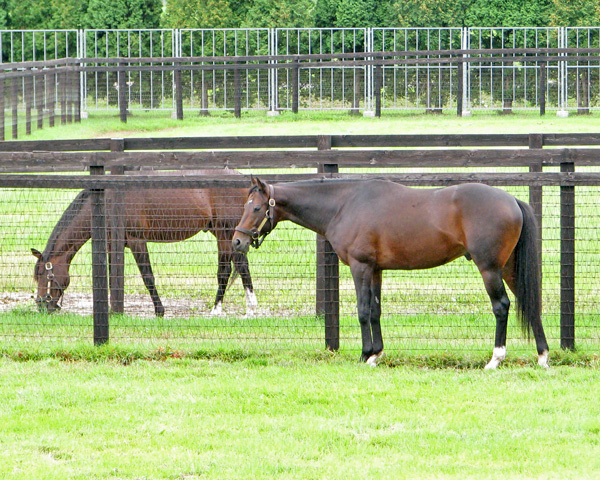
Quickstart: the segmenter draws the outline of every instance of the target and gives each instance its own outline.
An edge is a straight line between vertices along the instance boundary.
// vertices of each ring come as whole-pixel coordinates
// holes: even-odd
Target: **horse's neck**
[[[276,220],[289,220],[322,235],[326,233],[329,223],[335,216],[343,204],[351,187],[346,184],[337,184],[326,182],[316,183],[301,183],[284,185],[276,188],[275,193],[276,201],[279,206],[280,218]]]
[[[56,225],[55,229],[51,235],[45,251],[45,258],[58,257],[65,257],[66,262],[70,263],[72,259],[75,255],[91,237],[91,221],[77,217],[70,225],[65,228],[59,224]]]

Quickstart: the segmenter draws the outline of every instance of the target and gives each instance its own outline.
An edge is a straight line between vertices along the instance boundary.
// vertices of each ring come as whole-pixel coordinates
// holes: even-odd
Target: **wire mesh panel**
[[[3,63],[7,63],[50,60],[56,59],[77,57],[81,54],[78,49],[78,41],[79,39],[77,30],[2,30],[0,33],[0,50],[2,57],[0,60]]]
[[[469,96],[469,106],[473,109],[501,109],[509,112],[512,108],[527,109],[539,109],[540,66],[534,62],[516,61],[507,63],[482,62],[470,64],[468,68]],[[468,28],[469,49],[535,48],[563,48],[561,28],[504,27],[492,28]],[[551,62],[546,67],[546,91],[548,108],[562,108],[560,96],[562,77],[558,62]],[[490,58],[487,54],[474,55],[480,58]]]
[[[269,29],[263,29],[183,29],[179,31],[180,37],[180,55],[186,57],[225,57],[269,55]],[[189,71],[183,73],[184,108],[206,112],[212,110],[230,110],[234,108],[235,97],[234,72],[230,70],[215,69],[213,70]],[[241,109],[267,109],[269,105],[269,71],[265,69],[250,69],[241,69],[240,77],[242,94],[241,99]],[[202,62],[201,65],[222,65],[226,62],[221,61]],[[259,62],[243,61],[248,65]]]
[[[258,250],[251,250],[246,261],[232,252],[230,240],[245,200],[246,189],[173,189],[107,191],[105,205],[109,256],[111,267],[111,297],[115,295],[118,262],[123,265],[124,313],[110,318],[110,338],[112,343],[144,343],[175,348],[200,349],[220,348],[321,349],[324,345],[324,326],[322,316],[316,314],[316,234],[287,221],[279,224]],[[90,193],[67,190],[0,189],[2,234],[0,249],[4,273],[0,278],[0,338],[15,344],[92,341],[92,277],[90,235]],[[382,325],[386,350],[418,353],[432,351],[488,351],[493,344],[495,320],[481,276],[472,261],[462,258],[443,266],[428,270],[386,271],[383,278]],[[576,347],[594,350],[598,347],[597,306],[599,255],[596,246],[598,187],[577,187],[576,246]],[[551,348],[557,348],[560,337],[561,233],[561,187],[543,187],[543,318]],[[360,339],[355,290],[348,266],[339,267],[340,346],[343,350],[360,351]],[[532,353],[534,346],[522,339],[512,305],[509,321],[509,349]],[[528,187],[512,187],[504,189],[527,202]],[[124,257],[114,257],[120,237],[127,244]],[[219,286],[229,285],[220,304]],[[237,271],[239,276],[232,281],[230,275]],[[39,252],[32,256],[31,247]]]
[[[600,64],[597,58],[593,60],[588,59],[574,62],[568,62],[567,66],[566,97],[567,106],[571,108],[577,108],[577,113],[584,114],[598,108],[600,104]],[[565,37],[567,43],[566,47],[573,48],[598,48],[600,45],[600,28],[578,27],[570,27],[565,29],[566,32]],[[580,56],[587,56],[583,52]]]
[[[177,56],[175,36],[175,31],[167,29],[141,29],[137,30],[83,30],[83,56],[90,58],[102,58],[169,57]],[[129,109],[134,110],[160,109],[173,110],[173,78],[171,72],[149,70],[144,72],[127,72],[126,86]],[[109,110],[118,108],[119,96],[117,71],[109,72],[94,71],[83,74],[84,92],[83,102],[85,110]],[[127,65],[141,65],[141,64],[128,62]],[[100,63],[92,66],[102,66],[107,64]],[[154,62],[142,64],[153,66]]]
[[[322,110],[358,109],[361,103],[365,101],[365,67],[321,67],[299,68],[298,81],[299,110]],[[367,41],[367,29],[357,28],[340,28],[336,29],[275,29],[275,50],[272,54],[281,55],[355,53],[365,51]],[[292,109],[292,91],[293,73],[291,68],[276,71],[277,109]],[[325,59],[315,63],[330,61]]]
[[[426,65],[396,65],[383,67],[382,96],[382,109],[420,109],[424,108],[430,111],[440,111],[444,108],[455,108],[458,83],[461,79],[457,78],[457,65],[439,64],[428,64]],[[458,28],[373,28],[372,33],[372,51],[380,52],[387,51],[409,51],[417,54],[403,57],[412,59],[419,58],[442,58],[441,55],[418,54],[419,51],[461,49],[462,29]]]

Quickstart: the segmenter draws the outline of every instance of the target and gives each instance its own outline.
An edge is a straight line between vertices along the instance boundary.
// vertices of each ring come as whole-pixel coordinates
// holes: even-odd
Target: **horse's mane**
[[[89,197],[91,193],[87,190],[80,192],[63,213],[61,217],[55,226],[49,238],[43,254],[45,258],[54,251],[57,241],[60,236],[72,223],[74,219],[78,216]]]

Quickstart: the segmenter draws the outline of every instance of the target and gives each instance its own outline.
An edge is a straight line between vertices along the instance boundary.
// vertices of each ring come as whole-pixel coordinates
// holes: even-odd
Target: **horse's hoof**
[[[155,309],[155,315],[158,317],[164,317],[165,313],[165,311],[164,307],[160,307]]]
[[[485,369],[489,370],[492,369],[496,369],[499,365],[506,357],[506,347],[495,347],[493,351],[492,359],[486,364]]]
[[[547,350],[538,355],[538,365],[542,367],[547,369],[549,368],[548,359],[548,354],[549,353]]]
[[[374,368],[375,367],[377,366],[377,363],[379,359],[383,356],[384,352],[382,351],[377,354],[374,354],[369,357],[366,361],[367,365],[368,365]]]

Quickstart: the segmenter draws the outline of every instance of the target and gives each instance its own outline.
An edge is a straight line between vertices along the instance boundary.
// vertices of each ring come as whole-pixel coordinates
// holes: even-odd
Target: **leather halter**
[[[61,305],[58,303],[62,301],[63,295],[63,289],[62,287],[55,278],[55,274],[53,272],[53,267],[52,262],[46,262],[44,266],[46,273],[47,286],[46,295],[36,297],[36,303],[41,304],[43,301],[47,304],[53,300],[53,298],[50,293],[52,285],[54,283],[60,293],[56,301],[56,307],[59,311],[61,309]]]
[[[274,191],[272,185],[268,185],[269,189],[269,195],[268,204],[270,208],[266,209],[265,215],[258,226],[252,229],[248,229],[237,227],[234,230],[247,235],[252,238],[251,244],[254,248],[258,249],[261,245],[268,234],[273,228],[273,210],[276,205],[276,201],[273,197]],[[265,233],[261,233],[268,220],[271,224],[271,229]]]

